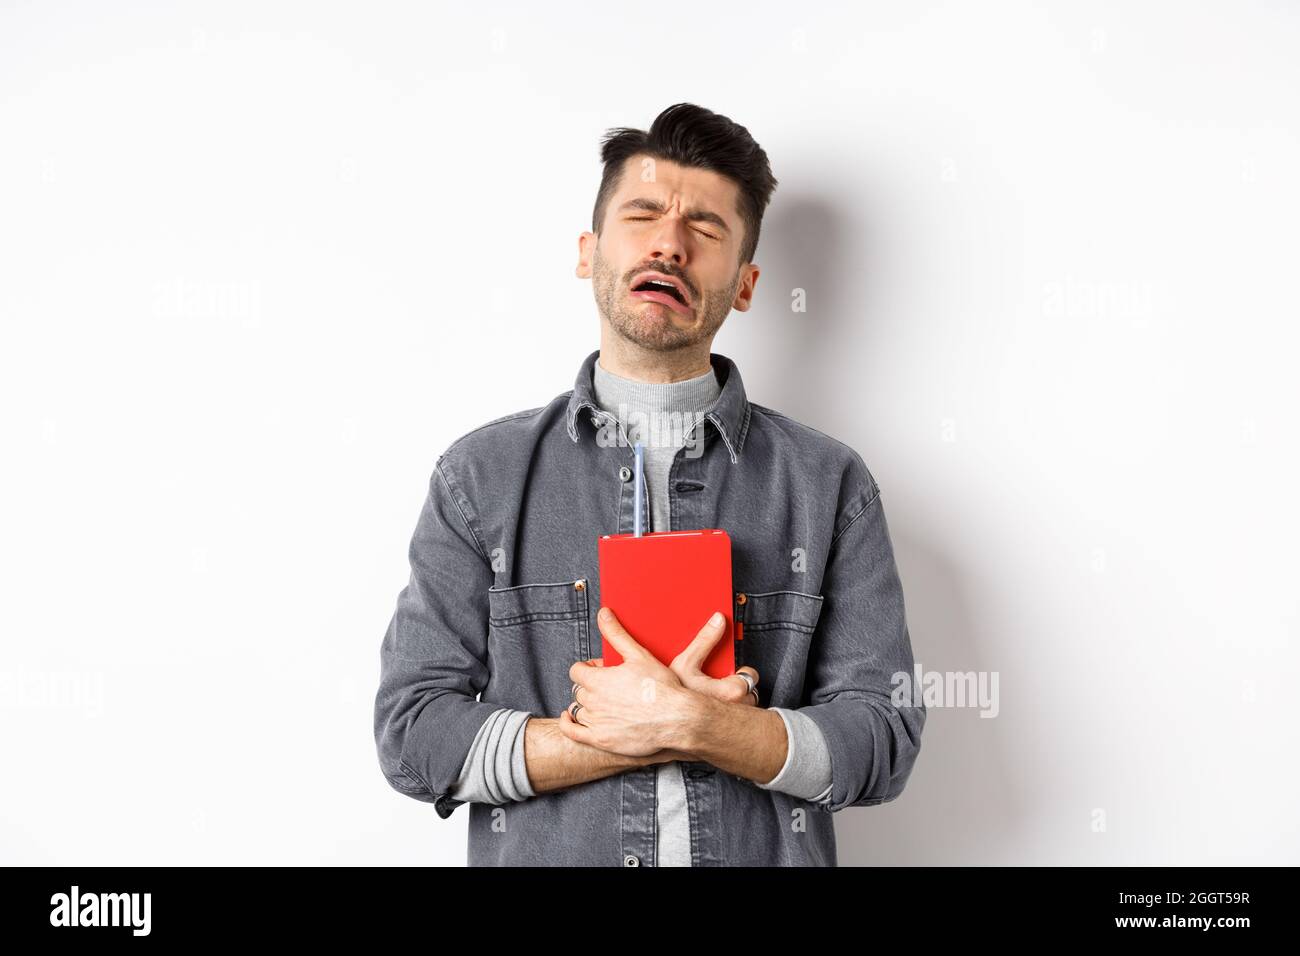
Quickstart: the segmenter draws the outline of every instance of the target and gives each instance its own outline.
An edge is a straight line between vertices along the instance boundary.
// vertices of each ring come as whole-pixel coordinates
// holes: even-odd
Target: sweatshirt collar
[[[721,391],[716,401],[705,413],[704,417],[711,422],[722,436],[732,462],[736,463],[743,447],[750,416],[750,408],[738,368],[731,359],[718,353],[710,353],[710,362],[721,383]],[[600,353],[597,349],[585,358],[578,372],[574,387],[570,395],[567,412],[567,428],[572,441],[576,443],[579,439],[577,420],[580,413],[585,409],[595,415],[605,414],[595,399],[593,380],[594,368]]]

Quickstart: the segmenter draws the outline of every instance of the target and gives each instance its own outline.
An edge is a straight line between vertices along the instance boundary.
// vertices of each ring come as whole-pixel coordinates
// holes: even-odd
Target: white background
[[[1296,863],[1298,472],[1295,375],[1300,13],[1291,3],[713,4],[699,7],[266,3],[5,3],[0,10],[0,420],[3,424],[0,862],[45,864],[464,863],[466,808],[449,819],[389,788],[378,768],[372,723],[380,641],[407,573],[407,548],[435,457],[463,431],[567,390],[599,330],[589,284],[572,274],[599,180],[598,137],[608,126],[645,126],[669,103],[695,101],[745,124],[768,152],[780,183],[762,229],[756,308],[730,316],[713,348],[737,360],[751,396],[859,449],[882,487],[907,598],[914,651],[923,670],[998,672],[999,712],[932,707],[915,773],[898,802],[838,814],[841,863],[1123,864]],[[806,289],[808,312],[790,311],[793,289]]]

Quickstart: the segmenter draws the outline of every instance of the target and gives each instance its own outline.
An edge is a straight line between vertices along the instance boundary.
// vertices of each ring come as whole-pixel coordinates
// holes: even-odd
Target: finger
[[[573,663],[569,668],[568,675],[571,682],[582,686],[591,681],[599,668],[603,668],[603,662],[594,665],[591,660],[584,660]]]
[[[560,712],[560,723],[567,723],[569,727],[575,727],[579,730],[586,730],[586,725],[573,716],[573,705],[570,704]]]
[[[731,683],[740,685],[735,688],[733,700],[738,703],[751,706],[759,706],[757,691],[759,680],[758,672],[754,668],[746,666],[737,669],[731,677],[739,679]],[[747,675],[750,681],[744,680],[740,675]],[[749,689],[751,680],[754,690]]]
[[[644,659],[657,660],[652,654],[638,643],[626,630],[609,608],[602,607],[597,615],[598,628],[604,640],[611,644],[620,654],[624,660]]]
[[[734,694],[733,701],[742,705],[755,706],[759,705],[756,696],[756,688],[751,692],[749,685],[741,681],[733,681],[732,685]]]
[[[679,654],[675,660],[693,669],[702,671],[704,663],[726,630],[726,619],[720,612],[716,612],[706,623],[683,651]]]
[[[594,746],[592,739],[592,731],[575,720],[567,709],[560,713],[558,725],[561,732],[571,739]]]

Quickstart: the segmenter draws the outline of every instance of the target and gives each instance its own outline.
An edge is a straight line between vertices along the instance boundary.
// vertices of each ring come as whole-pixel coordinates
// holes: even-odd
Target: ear
[[[598,240],[598,236],[589,231],[585,231],[579,235],[579,257],[575,273],[577,278],[592,278],[592,261]]]
[[[734,310],[744,312],[750,309],[755,286],[760,272],[760,268],[749,262],[741,270],[741,279],[732,306]]]

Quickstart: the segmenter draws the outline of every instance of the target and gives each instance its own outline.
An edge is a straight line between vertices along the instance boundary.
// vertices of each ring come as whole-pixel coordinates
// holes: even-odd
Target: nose
[[[679,267],[684,264],[684,257],[678,249],[670,249],[658,248],[651,253],[651,259],[655,261],[664,262],[670,262],[674,265]]]
[[[688,228],[689,224],[674,217],[666,216],[661,219],[651,247],[651,257],[659,261],[667,260],[678,266],[684,265],[686,258],[686,244],[681,233],[682,228]]]

